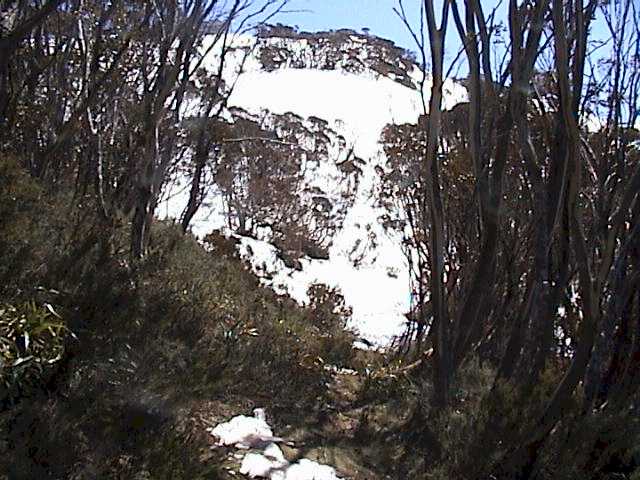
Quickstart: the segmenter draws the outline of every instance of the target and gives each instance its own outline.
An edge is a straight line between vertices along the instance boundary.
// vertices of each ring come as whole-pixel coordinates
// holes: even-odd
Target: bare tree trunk
[[[425,0],[425,5],[432,63],[432,82],[429,106],[429,119],[427,127],[427,142],[423,175],[425,179],[430,220],[430,230],[431,288],[433,309],[434,349],[434,404],[436,408],[444,408],[448,402],[452,373],[449,318],[446,305],[444,283],[444,260],[445,252],[444,211],[442,202],[439,175],[438,155],[442,116],[443,67],[444,55],[444,45],[450,2],[443,3],[440,27],[436,27],[436,21],[433,0]]]

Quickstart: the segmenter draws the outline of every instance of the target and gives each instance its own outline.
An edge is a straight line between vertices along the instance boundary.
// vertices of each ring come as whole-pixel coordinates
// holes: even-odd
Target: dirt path
[[[365,380],[356,372],[338,371],[332,377],[328,402],[323,409],[297,426],[279,424],[277,418],[272,419],[274,434],[285,438],[288,442],[281,445],[285,458],[291,462],[306,458],[334,467],[341,478],[355,480],[380,480],[393,478],[385,474],[400,454],[397,445],[385,439],[381,426],[400,421],[399,417],[390,413],[388,405],[361,405],[359,393]],[[239,452],[234,448],[216,447],[214,438],[209,435],[207,448],[202,451],[203,462],[214,462],[221,466],[222,479],[245,478],[237,472],[245,452]],[[241,403],[231,405],[213,402],[205,408],[210,412],[216,411],[215,415],[207,415],[204,410],[198,421],[205,428],[215,423],[226,421],[233,416],[251,411],[250,405]]]

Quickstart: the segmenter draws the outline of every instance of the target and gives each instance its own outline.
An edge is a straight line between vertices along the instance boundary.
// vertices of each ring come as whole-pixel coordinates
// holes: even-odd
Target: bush
[[[266,406],[282,421],[304,418],[326,400],[329,375],[323,361],[345,363],[350,356],[352,335],[344,330],[346,318],[339,299],[329,292],[307,309],[265,287],[237,255],[233,246],[222,235],[210,235],[205,247],[170,223],[157,222],[153,228],[149,254],[141,261],[130,264],[126,224],[115,219],[107,226],[91,218],[90,199],[83,199],[81,208],[67,197],[54,198],[41,190],[36,183],[13,163],[3,160],[0,167],[12,172],[10,182],[0,175],[0,207],[7,211],[0,221],[0,241],[11,247],[0,252],[0,296],[0,326],[3,398],[14,399],[47,380],[45,395],[33,396],[7,412],[7,420],[0,420],[15,461],[7,463],[10,478],[69,478],[70,472],[94,472],[76,478],[111,478],[117,471],[132,479],[135,472],[148,471],[153,478],[194,478],[212,466],[199,465],[197,445],[175,429],[197,406],[215,399],[231,403],[238,397]],[[71,353],[64,345],[71,329],[80,336]],[[165,457],[169,447],[183,456]],[[141,418],[145,427],[131,430]],[[5,198],[20,198],[7,207]],[[64,321],[55,314],[64,310]],[[59,215],[61,208],[69,215]]]
[[[47,375],[63,357],[65,338],[69,333],[65,323],[50,304],[37,305],[33,302],[26,302],[15,306],[7,304],[0,306],[0,380],[2,387],[0,394],[0,400],[4,403],[13,401],[22,393],[28,392],[31,388],[40,384]]]
[[[156,226],[152,251],[140,271],[138,281],[146,325],[144,335],[159,340],[147,344],[145,356],[153,366],[160,362],[189,385],[192,392],[208,396],[216,392],[249,396],[270,401],[274,407],[289,411],[295,407],[302,409],[318,403],[325,394],[328,375],[324,368],[324,362],[346,363],[351,351],[352,335],[344,332],[345,312],[335,308],[339,303],[332,293],[312,303],[308,309],[301,307],[288,297],[276,294],[272,289],[262,286],[247,264],[229,253],[227,242],[218,234],[208,235],[206,249],[171,225],[161,223]]]
[[[353,343],[355,339],[355,334],[347,329],[347,323],[352,314],[352,310],[346,304],[343,296],[338,289],[329,287],[323,284],[313,284],[308,288],[309,304],[308,315],[311,328],[315,328],[319,340],[324,362],[341,367],[350,366],[353,360],[354,354]]]

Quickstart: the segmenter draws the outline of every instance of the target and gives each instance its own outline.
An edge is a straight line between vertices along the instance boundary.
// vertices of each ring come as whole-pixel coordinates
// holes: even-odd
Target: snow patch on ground
[[[233,418],[228,422],[219,424],[214,428],[207,429],[210,433],[218,439],[218,445],[223,446],[227,446],[234,445],[239,448],[244,448],[249,447],[258,440],[268,440],[273,437],[273,433],[270,427],[267,423],[262,409],[255,409],[253,417],[241,415]]]
[[[334,468],[316,462],[308,459],[302,459],[295,463],[291,464],[285,460],[280,448],[275,444],[271,444],[262,454],[258,453],[249,453],[244,458],[239,472],[252,478],[267,478],[270,480],[340,480]]]
[[[326,121],[353,146],[354,154],[366,161],[355,203],[348,213],[342,230],[337,233],[329,253],[329,260],[303,260],[303,272],[288,271],[278,264],[274,251],[254,240],[243,240],[243,245],[250,245],[254,253],[254,265],[264,264],[277,270],[271,284],[286,286],[290,294],[299,301],[306,302],[306,290],[311,283],[319,282],[340,288],[348,305],[353,308],[353,325],[364,337],[383,345],[393,336],[401,332],[405,322],[404,314],[410,310],[409,271],[398,239],[389,237],[377,220],[382,213],[377,207],[373,193],[378,180],[375,167],[385,164],[384,150],[379,142],[384,127],[391,123],[416,123],[423,109],[419,92],[384,77],[376,78],[342,72],[284,68],[273,72],[251,71],[240,76],[229,103],[255,113],[265,108],[274,113],[293,112],[303,117],[316,116]],[[466,89],[448,80],[445,84],[444,107],[449,108],[466,99]],[[390,270],[397,272],[393,277],[388,274]],[[358,258],[358,265],[354,265],[354,258]]]
[[[261,451],[252,451],[243,456],[236,454],[232,457],[242,461],[239,472],[251,478],[265,478],[271,480],[340,480],[334,468],[308,459],[302,459],[293,464],[287,461],[281,449],[275,442],[284,440],[273,437],[271,427],[266,423],[264,409],[255,409],[253,417],[241,415],[206,430],[217,438],[218,445],[234,445],[238,448],[248,448],[261,449]],[[265,440],[264,444],[255,441],[257,439]]]
[[[251,478],[273,478],[277,473],[281,475],[287,468],[289,463],[285,458],[280,448],[274,442],[267,446],[263,453],[248,453],[241,462],[240,473],[248,476]]]

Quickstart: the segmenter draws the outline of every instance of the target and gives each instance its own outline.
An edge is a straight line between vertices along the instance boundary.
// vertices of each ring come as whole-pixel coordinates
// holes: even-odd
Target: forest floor
[[[329,400],[322,409],[302,418],[294,419],[273,418],[267,413],[275,435],[284,438],[286,443],[280,445],[285,458],[291,463],[306,458],[335,468],[340,478],[358,480],[379,480],[391,478],[391,467],[402,455],[400,443],[393,440],[406,421],[407,409],[396,403],[374,403],[363,401],[362,396],[365,381],[364,374],[348,370],[341,370],[334,373],[330,386]],[[253,402],[239,399],[231,402],[216,401],[202,405],[194,417],[194,425],[204,432],[206,428],[227,421],[233,416],[250,414]],[[238,471],[244,452],[232,447],[217,446],[215,437],[207,433],[206,446],[202,447],[201,456],[202,462],[211,462],[219,466],[222,478],[229,479],[243,477]]]

